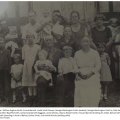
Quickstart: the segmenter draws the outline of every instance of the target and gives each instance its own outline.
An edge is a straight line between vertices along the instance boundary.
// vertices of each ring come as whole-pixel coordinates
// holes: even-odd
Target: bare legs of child
[[[101,99],[107,100],[108,98],[108,87],[109,83],[107,82],[101,82],[102,90]]]
[[[17,92],[18,89],[16,88],[12,90],[12,103],[16,103],[17,97],[16,99],[17,94],[18,90]],[[27,98],[25,92],[24,93],[24,89],[23,87],[22,94],[22,98],[23,100],[22,101],[23,103],[26,102]]]
[[[35,100],[36,94],[36,87],[28,87],[29,98],[30,102],[30,106],[32,106]]]
[[[12,103],[15,103],[16,101],[16,89],[13,89],[12,96],[13,100],[12,98]]]

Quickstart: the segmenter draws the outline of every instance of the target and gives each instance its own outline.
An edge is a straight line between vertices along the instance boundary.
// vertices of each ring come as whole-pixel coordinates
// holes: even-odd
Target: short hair
[[[109,22],[111,25],[113,21],[116,22],[117,26],[119,24],[119,20],[116,18],[111,18],[109,21]]]
[[[65,47],[64,45],[62,49],[65,50],[69,50],[67,49],[73,50],[73,48],[69,45],[65,45]]]
[[[94,21],[96,21],[100,19],[104,21],[106,20],[104,15],[102,14],[97,14],[94,19]]]
[[[53,13],[54,13],[58,12],[61,13],[60,10],[53,10],[52,14]]]
[[[38,57],[40,53],[41,54],[43,54],[47,59],[48,53],[46,50],[39,50],[38,53]]]
[[[64,27],[65,30],[66,27],[70,27],[71,29],[71,25],[70,24],[66,24]]]
[[[14,54],[13,58],[16,59],[20,59],[21,57],[21,55],[17,53],[15,54]]]
[[[77,14],[77,15],[80,20],[80,15],[78,11],[72,11],[70,14],[70,19],[72,19],[72,16],[74,13]]]

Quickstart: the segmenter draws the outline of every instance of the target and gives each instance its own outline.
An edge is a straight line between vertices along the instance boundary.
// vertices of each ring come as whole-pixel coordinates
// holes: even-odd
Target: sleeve
[[[107,37],[110,39],[112,37],[112,33],[110,29],[110,28],[107,27]]]
[[[49,59],[47,62],[48,67],[49,66],[53,66],[51,61]]]
[[[115,42],[118,43],[116,42],[120,42],[120,34],[117,34],[115,38]]]
[[[111,63],[111,61],[109,56],[106,52],[106,58],[109,66]]]
[[[90,47],[96,50],[97,50],[97,48],[92,39],[90,39]]]
[[[74,70],[75,73],[79,72],[75,59],[73,58]]]
[[[63,73],[62,68],[62,60],[60,58],[58,65],[58,73],[61,74]]]
[[[94,34],[94,28],[92,28],[91,31],[91,37],[93,42],[95,39],[95,35],[94,37],[95,32]]]
[[[85,28],[85,36],[88,36],[89,34],[88,30],[89,29]]]
[[[38,70],[37,66],[38,68],[38,62],[37,60],[34,66],[35,72],[39,71]]]
[[[77,57],[77,53],[76,51],[74,58],[74,60],[78,69],[79,66],[78,65]]]
[[[25,50],[24,52],[25,47],[23,45],[22,52],[22,60],[26,59],[25,58]]]
[[[23,74],[23,64],[21,64],[21,71]]]
[[[49,67],[52,67],[56,72],[56,67],[54,66],[50,60],[48,62]]]
[[[26,39],[26,26],[23,26],[21,30],[22,32],[22,39]]]
[[[98,52],[96,52],[95,57],[95,64],[94,68],[92,72],[97,73],[99,73],[101,68],[101,60]]]
[[[10,73],[13,74],[13,64],[11,67]]]
[[[8,68],[10,71],[10,68],[12,64],[10,52],[8,49],[7,59],[8,57]]]

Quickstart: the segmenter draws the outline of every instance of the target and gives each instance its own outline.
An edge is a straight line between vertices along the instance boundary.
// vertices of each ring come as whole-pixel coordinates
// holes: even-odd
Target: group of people
[[[113,50],[113,44],[117,41],[116,43],[119,43],[119,29],[118,25],[114,25],[119,21],[115,18],[111,19],[111,25],[106,27],[104,24],[105,17],[101,14],[97,15],[94,20],[94,25],[87,24],[87,23],[80,20],[80,16],[78,11],[72,11],[70,15],[70,19],[68,23],[61,14],[59,10],[54,10],[51,17],[48,12],[44,12],[39,24],[36,20],[36,13],[33,11],[29,13],[29,23],[22,27],[22,34],[23,46],[20,48],[16,41],[12,39],[7,40],[9,32],[8,32],[3,36],[0,37],[0,101],[7,100],[9,99],[10,90],[12,90],[12,101],[14,104],[17,100],[17,90],[20,88],[22,92],[22,102],[30,102],[30,106],[33,106],[34,102],[38,106],[46,106],[46,103],[48,88],[52,88],[55,98],[56,106],[63,107],[98,107],[101,99],[108,100],[108,84],[112,81],[112,77],[110,67],[112,58],[117,56],[116,54],[119,49],[119,45]]]

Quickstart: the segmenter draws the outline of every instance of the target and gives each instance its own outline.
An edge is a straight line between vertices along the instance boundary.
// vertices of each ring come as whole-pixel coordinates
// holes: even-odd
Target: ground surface
[[[100,107],[120,107],[120,84],[115,82],[113,82],[109,87],[109,96],[107,101],[102,100],[100,103]],[[0,106],[3,107],[28,107],[31,105],[27,102],[28,103],[23,103],[19,101],[14,104],[10,102],[11,103],[8,103],[4,101],[1,103],[0,102]],[[55,107],[56,105],[55,104],[55,100],[53,97],[52,99],[48,99],[46,107]]]

